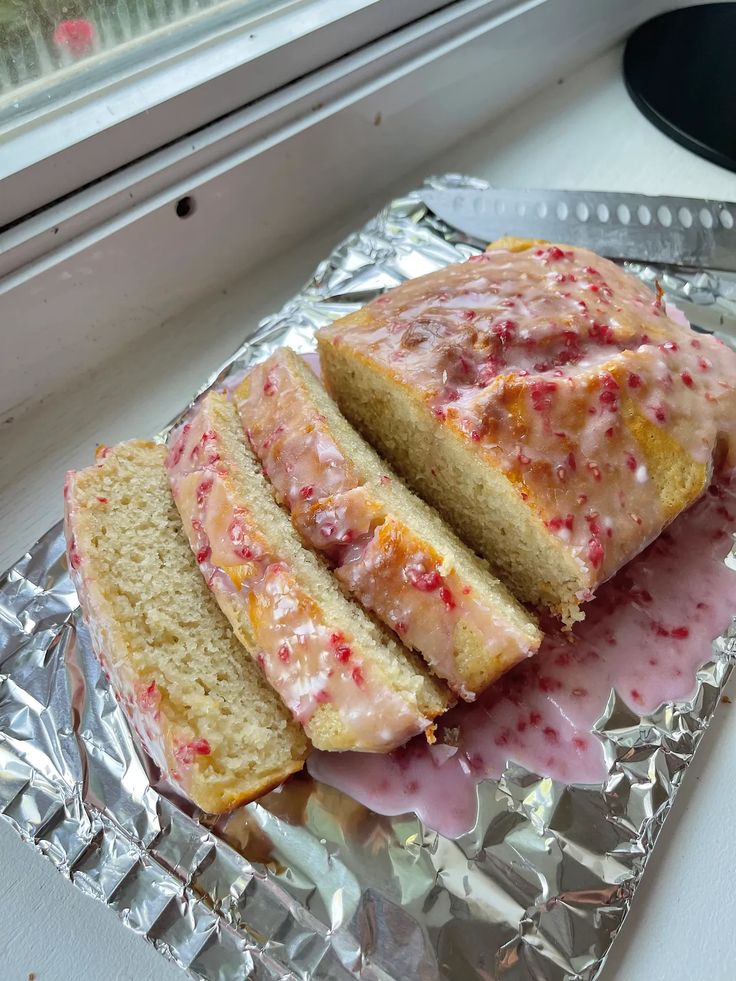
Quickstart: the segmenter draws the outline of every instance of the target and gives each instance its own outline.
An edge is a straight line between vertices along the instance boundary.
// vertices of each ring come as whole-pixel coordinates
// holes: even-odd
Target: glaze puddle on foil
[[[378,813],[393,815],[414,811],[425,824],[452,838],[472,828],[476,810],[475,786],[481,779],[500,776],[507,762],[515,762],[532,771],[568,783],[600,783],[607,777],[601,743],[590,729],[604,711],[612,687],[637,714],[651,713],[664,702],[686,699],[694,693],[696,670],[710,658],[711,642],[730,622],[736,596],[736,577],[723,561],[732,544],[728,530],[736,525],[736,478],[714,487],[636,559],[600,589],[596,599],[586,607],[586,620],[575,627],[572,643],[564,634],[549,632],[538,655],[514,669],[472,706],[461,705],[443,718],[434,747],[418,739],[389,755],[313,753],[307,767],[314,777],[345,792]]]

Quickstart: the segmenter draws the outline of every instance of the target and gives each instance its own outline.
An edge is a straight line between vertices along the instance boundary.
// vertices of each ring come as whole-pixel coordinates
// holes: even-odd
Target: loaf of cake
[[[248,445],[234,405],[222,394],[212,392],[197,404],[186,424],[171,434],[167,464],[172,492],[202,576],[237,634],[316,747],[327,750],[389,751],[423,730],[432,738],[433,719],[446,710],[451,700],[449,690],[429,674],[423,664],[365,615],[361,608],[344,597],[328,570],[302,545],[287,515],[281,510]]]
[[[302,767],[308,748],[306,737],[248,656],[202,580],[171,497],[164,463],[166,448],[149,442],[133,441],[100,452],[97,465],[67,475],[64,491],[68,563],[94,647],[134,730],[166,778],[203,810],[217,814],[256,798]]]
[[[304,540],[327,560],[338,580],[363,606],[394,631],[405,644],[419,652],[431,669],[464,699],[471,700],[509,668],[538,649],[542,635],[533,620],[469,549],[463,545],[429,507],[409,492],[347,422],[303,358],[284,347],[252,370],[234,393],[235,404],[252,447],[278,496]]]
[[[679,312],[666,307],[661,297],[618,266],[582,248],[506,240],[467,261],[405,283],[317,334],[323,375],[341,410],[420,495],[434,505],[523,601],[553,610],[569,623],[581,617],[580,605],[592,598],[596,587],[636,554],[707,488],[715,461],[733,465],[736,354],[717,339],[694,333]]]

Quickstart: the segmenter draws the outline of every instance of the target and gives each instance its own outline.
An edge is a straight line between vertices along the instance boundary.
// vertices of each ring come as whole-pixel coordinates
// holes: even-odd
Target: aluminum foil
[[[698,671],[697,691],[690,701],[667,705],[641,719],[612,693],[598,728],[610,773],[604,786],[566,786],[511,764],[499,779],[478,786],[478,818],[472,831],[453,841],[426,828],[413,814],[385,818],[304,774],[291,779],[283,788],[223,819],[208,819],[174,794],[138,747],[92,653],[66,566],[61,525],[55,526],[0,581],[0,814],[79,888],[117,910],[123,922],[196,977],[210,981],[235,981],[242,978],[367,979],[592,979],[598,975],[692,756],[712,717],[736,657],[736,626],[714,642],[710,660]],[[296,298],[267,320],[207,385],[224,384],[280,344],[311,351],[315,329],[356,308],[386,288],[472,254],[479,246],[428,213],[420,189],[390,203],[381,214],[338,246]],[[705,326],[727,329],[736,301],[734,286],[709,270],[671,270],[631,266],[644,279],[659,278],[672,295],[703,311]],[[487,187],[484,183],[452,174],[427,183],[433,187]]]

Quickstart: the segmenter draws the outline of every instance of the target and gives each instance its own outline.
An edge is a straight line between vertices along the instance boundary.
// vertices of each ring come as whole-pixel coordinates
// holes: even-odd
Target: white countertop
[[[51,404],[43,403],[0,431],[0,567],[4,568],[61,516],[61,483],[64,470],[89,463],[96,442],[110,442],[155,431],[187,401],[201,382],[242,340],[245,324],[253,324],[292,295],[338,239],[381,205],[382,201],[361,202],[361,209],[243,282],[236,283],[162,327],[144,348],[137,343]],[[536,96],[489,127],[385,189],[384,200],[433,173],[459,171],[485,178],[498,185],[606,189],[736,199],[736,176],[696,157],[665,138],[638,113],[623,89],[618,49]],[[736,933],[732,925],[732,870],[736,865],[736,837],[731,828],[736,810],[736,703],[721,708],[667,822],[626,925],[602,976],[609,981],[733,979],[736,956]],[[2,885],[0,892],[0,981],[26,981],[32,971],[39,981],[178,981],[183,975],[120,923],[112,911],[85,897],[0,821]],[[210,327],[205,335],[199,328],[205,311]]]

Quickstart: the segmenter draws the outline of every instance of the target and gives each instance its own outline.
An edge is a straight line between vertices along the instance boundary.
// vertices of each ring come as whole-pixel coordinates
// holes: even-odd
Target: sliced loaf
[[[422,664],[343,596],[331,575],[300,542],[286,514],[279,507],[246,441],[234,406],[222,394],[210,393],[196,406],[188,422],[172,435],[167,463],[172,491],[200,569],[209,587],[247,649],[253,653],[267,677],[318,749],[387,752],[421,731],[432,732],[432,720],[447,708],[451,700],[447,689],[430,676]]]
[[[585,249],[508,240],[468,261],[407,282],[319,332],[318,342],[325,381],[343,412],[427,501],[431,502],[526,603],[551,608],[569,623],[583,616],[579,606],[593,597],[596,587],[644,547],[705,489],[721,446],[734,464],[736,354],[714,338],[694,333],[681,316],[632,275]]]
[[[305,361],[289,349],[280,349],[251,372],[233,394],[242,422],[257,456],[298,531],[309,544],[327,558],[336,575],[353,596],[423,656],[429,667],[463,698],[471,700],[510,667],[539,648],[541,633],[531,618],[482,563],[423,502],[411,494],[347,422]]]
[[[307,740],[246,653],[202,581],[170,494],[164,463],[166,448],[149,442],[133,441],[100,452],[97,465],[67,475],[65,486],[65,525],[69,565],[95,650],[134,729],[165,776],[204,811],[220,813],[259,796],[302,767],[308,748]]]

